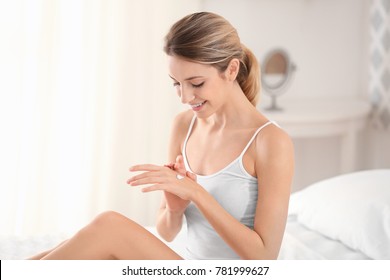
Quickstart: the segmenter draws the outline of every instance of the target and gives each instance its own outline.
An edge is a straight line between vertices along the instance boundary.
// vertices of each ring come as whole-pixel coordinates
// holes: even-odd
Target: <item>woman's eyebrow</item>
[[[204,76],[193,76],[189,77],[183,80],[187,81],[200,78],[204,78]],[[169,75],[170,78],[176,81],[176,79]]]
[[[168,75],[171,79],[176,81],[176,79],[169,75]]]
[[[205,78],[202,76],[192,76],[190,77],[185,79],[185,81],[196,79],[201,78]]]

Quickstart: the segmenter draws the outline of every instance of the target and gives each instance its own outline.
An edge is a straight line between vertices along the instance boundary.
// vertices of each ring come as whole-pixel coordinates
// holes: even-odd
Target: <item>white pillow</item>
[[[296,215],[298,221],[310,229],[314,230],[330,238],[340,241],[349,247],[353,249],[361,251],[369,257],[375,259],[390,259],[390,169],[384,169],[382,170],[368,170],[339,176],[318,182],[296,193],[292,194],[290,204],[289,214]]]

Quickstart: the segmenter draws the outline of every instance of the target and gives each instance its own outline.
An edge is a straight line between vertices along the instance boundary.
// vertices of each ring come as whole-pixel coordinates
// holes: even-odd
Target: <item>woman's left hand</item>
[[[177,172],[167,167],[149,164],[144,164],[142,165],[136,165],[131,167],[129,171],[136,172],[144,172],[129,179],[127,183],[133,186],[151,185],[142,189],[142,192],[149,192],[159,190],[165,191],[173,194],[185,200],[193,201],[196,193],[203,188],[192,179],[181,175]]]

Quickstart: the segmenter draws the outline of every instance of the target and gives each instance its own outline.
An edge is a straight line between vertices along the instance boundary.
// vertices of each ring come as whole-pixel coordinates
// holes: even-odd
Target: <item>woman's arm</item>
[[[156,224],[157,230],[161,237],[168,241],[172,241],[181,229],[182,225],[184,212],[189,203],[189,201],[180,198],[173,194],[167,192],[163,192],[163,195],[159,210],[157,217],[157,222]],[[168,152],[168,159],[170,163],[176,162],[176,169],[182,169],[183,167],[182,158],[178,157],[181,153],[181,147],[185,137],[192,115],[194,115],[187,111],[180,114],[175,118],[172,126]],[[184,172],[179,170],[180,174]]]
[[[257,137],[255,147],[255,169],[258,179],[258,199],[253,230],[242,224],[224,210],[212,196],[206,193],[202,193],[200,197],[196,199],[195,203],[199,209],[213,227],[229,246],[243,259],[276,259],[278,255],[284,232],[286,223],[290,190],[294,167],[293,150],[293,146],[291,140],[283,131],[276,127],[272,126],[267,128],[267,133],[261,134]]]
[[[184,211],[170,211],[166,206],[166,201],[165,196],[161,202],[160,208],[158,214],[156,227],[159,234],[163,239],[169,242],[173,240],[180,231],[182,226],[183,218]]]

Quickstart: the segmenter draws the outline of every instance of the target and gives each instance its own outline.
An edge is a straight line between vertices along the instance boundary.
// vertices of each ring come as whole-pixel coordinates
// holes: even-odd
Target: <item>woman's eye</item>
[[[200,88],[201,87],[204,85],[204,82],[203,82],[199,84],[192,84],[192,87],[196,88]]]
[[[174,85],[172,86],[176,87],[180,85],[180,83],[176,82],[172,84]]]

